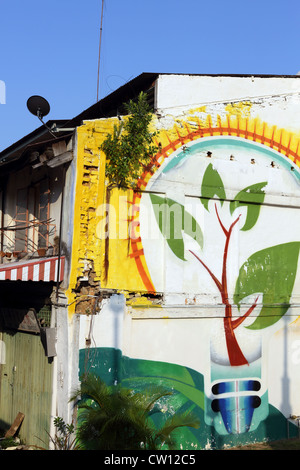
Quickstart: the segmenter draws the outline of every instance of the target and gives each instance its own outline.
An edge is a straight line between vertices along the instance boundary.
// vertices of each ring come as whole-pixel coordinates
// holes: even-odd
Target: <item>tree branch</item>
[[[257,297],[252,305],[247,311],[245,314],[235,320],[232,320],[231,324],[233,329],[237,328],[252,312],[257,305],[257,301],[259,296],[257,296]]]
[[[221,294],[222,296],[223,294],[223,290],[222,285],[218,279],[216,277],[206,265],[193,251],[189,250],[198,260],[204,267],[212,278]]]
[[[228,233],[228,232],[224,226],[220,218],[218,213],[217,204],[215,204],[215,209],[218,220],[223,231],[227,239]]]
[[[234,227],[237,223],[241,217],[241,213],[236,220],[232,223],[227,233],[224,251],[223,259],[222,280],[223,293],[224,295],[223,302],[226,303],[228,299],[227,282],[227,260],[229,244],[232,231]]]

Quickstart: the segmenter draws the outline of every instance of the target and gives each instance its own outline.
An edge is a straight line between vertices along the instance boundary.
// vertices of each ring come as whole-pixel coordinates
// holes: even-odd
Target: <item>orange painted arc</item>
[[[232,125],[229,114],[227,115],[226,122],[222,122],[220,118],[217,125],[213,127],[211,118],[207,120],[208,126],[204,127],[198,121],[198,128],[192,131],[186,123],[184,133],[176,127],[177,139],[171,140],[167,132],[167,138],[169,143],[158,152],[152,159],[150,163],[144,171],[138,181],[138,192],[134,192],[131,211],[132,211],[132,219],[138,220],[139,214],[139,205],[141,197],[141,191],[145,190],[150,179],[154,173],[171,154],[183,145],[197,139],[212,136],[228,135],[242,138],[260,143],[266,145],[282,154],[300,167],[300,153],[299,139],[296,150],[290,149],[291,139],[291,134],[289,135],[288,146],[282,145],[283,135],[283,131],[281,131],[279,141],[275,139],[276,130],[275,125],[272,129],[272,134],[269,138],[266,131],[269,126],[265,123],[262,123],[262,132],[259,132],[255,121],[252,131],[249,119],[245,120],[245,127],[241,126],[240,118],[236,118],[236,123]],[[139,244],[135,238],[131,238],[132,257],[135,260],[138,271],[145,286],[148,292],[155,292],[155,288],[148,270],[141,239],[139,237]]]

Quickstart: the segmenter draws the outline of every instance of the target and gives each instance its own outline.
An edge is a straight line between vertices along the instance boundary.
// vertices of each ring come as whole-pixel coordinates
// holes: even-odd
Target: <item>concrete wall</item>
[[[75,206],[78,219],[74,235],[78,249],[72,256],[69,298],[76,312],[84,294],[102,298],[101,303],[85,304],[80,316],[81,331],[79,363],[80,373],[91,369],[110,382],[121,381],[125,385],[136,388],[154,383],[162,384],[174,390],[174,399],[166,405],[170,413],[191,408],[198,413],[202,424],[199,430],[184,429],[178,439],[180,448],[214,448],[266,439],[277,439],[296,432],[295,421],[286,422],[290,415],[300,415],[298,366],[300,347],[299,312],[300,280],[299,262],[300,236],[299,199],[300,157],[298,116],[300,84],[299,78],[160,76],[157,85],[156,101],[158,112],[153,121],[162,150],[154,157],[152,169],[141,174],[139,182],[140,192],[113,192],[107,201],[103,176],[104,156],[99,150],[100,143],[113,124],[113,119],[85,123],[78,131],[78,174]],[[102,206],[109,201],[111,231],[109,241],[103,235],[108,220]],[[83,171],[89,166],[101,168],[100,172]],[[98,314],[86,316],[92,310]],[[92,272],[94,284],[89,283]]]

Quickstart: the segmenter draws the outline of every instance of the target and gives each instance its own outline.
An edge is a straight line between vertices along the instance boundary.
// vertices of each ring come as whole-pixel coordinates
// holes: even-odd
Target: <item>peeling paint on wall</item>
[[[228,114],[237,116],[240,118],[250,118],[251,114],[251,111],[252,103],[249,101],[245,102],[243,102],[231,103],[225,106],[225,110]]]

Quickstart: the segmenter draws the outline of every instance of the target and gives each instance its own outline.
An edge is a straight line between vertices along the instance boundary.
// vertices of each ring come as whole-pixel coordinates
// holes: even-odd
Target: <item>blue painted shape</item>
[[[201,152],[218,150],[222,149],[234,152],[238,152],[239,148],[243,150],[255,151],[268,158],[272,161],[276,161],[290,172],[292,166],[295,171],[291,173],[299,182],[300,178],[300,173],[298,168],[289,158],[273,149],[262,144],[233,136],[221,137],[215,137],[203,138],[187,147],[187,149],[176,154],[167,162],[162,171],[164,174],[173,168],[182,163],[191,156]]]

